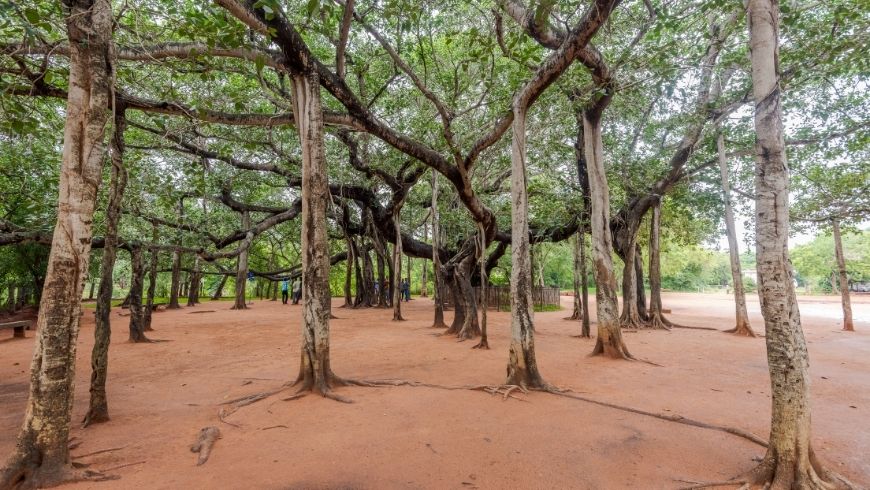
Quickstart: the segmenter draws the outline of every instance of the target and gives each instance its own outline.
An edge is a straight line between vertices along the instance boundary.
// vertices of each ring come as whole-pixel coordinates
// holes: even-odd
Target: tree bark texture
[[[92,235],[92,224],[104,155],[104,133],[111,97],[112,70],[111,43],[113,15],[108,0],[64,0],[63,5],[70,48],[69,67],[69,84],[57,213],[43,294],[36,325],[37,334],[32,362],[29,394],[24,417],[15,448],[0,476],[0,488],[32,488],[53,486],[77,476],[70,460],[68,440],[73,403],[77,336],[84,279],[87,275]]]
[[[391,285],[392,283],[393,317],[393,321],[404,321],[401,312],[401,305],[403,297],[402,288],[402,278],[401,274],[402,266],[402,251],[401,228],[401,204],[394,206],[392,220],[396,237],[395,243],[393,249],[393,271]]]
[[[300,392],[309,390],[325,395],[329,393],[333,384],[338,381],[330,368],[330,330],[329,325],[331,296],[329,286],[329,262],[327,214],[329,194],[323,136],[323,117],[321,105],[319,80],[315,71],[302,74],[293,74],[292,81],[294,112],[302,150],[302,305],[303,315],[302,328],[303,338],[300,367],[297,383],[301,383]]]
[[[432,218],[432,250],[435,305],[434,313],[433,328],[447,328],[444,318],[444,301],[443,294],[445,290],[445,284],[439,252],[441,235],[440,216],[438,205],[438,174],[433,169],[432,173],[432,202],[431,206]]]
[[[829,488],[838,481],[818,462],[811,445],[811,422],[809,360],[793,283],[793,273],[787,246],[789,223],[788,199],[789,177],[785,151],[778,69],[778,6],[774,0],[748,0],[748,9],[756,139],[755,151],[756,165],[755,180],[756,190],[756,251],[762,314],[765,322],[767,354],[771,382],[772,416],[768,450],[761,463],[750,473],[752,483],[770,484],[772,489],[816,489]]]

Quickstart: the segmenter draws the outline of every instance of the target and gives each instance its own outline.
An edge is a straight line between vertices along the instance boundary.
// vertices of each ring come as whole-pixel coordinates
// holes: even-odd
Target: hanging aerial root
[[[221,437],[219,428],[212,426],[201,428],[196,442],[190,446],[190,451],[199,454],[196,465],[200,466],[206,463],[210,456],[211,451],[216,441]]]

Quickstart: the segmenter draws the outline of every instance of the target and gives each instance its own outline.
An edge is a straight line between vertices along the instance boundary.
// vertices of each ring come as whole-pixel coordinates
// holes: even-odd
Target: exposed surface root
[[[82,422],[82,427],[85,428],[93,424],[101,423],[109,421],[108,409],[105,405],[98,407],[91,407],[85,416]]]
[[[191,451],[199,454],[196,465],[199,466],[207,462],[209,458],[212,449],[215,443],[220,437],[220,430],[216,427],[210,426],[201,429],[196,442],[189,447]]]
[[[72,456],[73,459],[78,459],[105,453],[110,452],[117,451],[126,448],[126,446],[120,446],[122,447],[117,447],[105,449],[79,455]]]
[[[445,323],[442,321],[443,322],[433,323],[432,327],[430,328],[446,329],[450,327]]]
[[[754,332],[749,325],[738,325],[733,328],[722,332],[742,336],[751,337],[753,338],[758,336]]]
[[[690,329],[701,330],[716,331],[720,331],[716,328],[710,327],[688,326],[675,324],[672,324],[672,328]]]
[[[733,427],[716,425],[698,421],[684,417],[680,415],[669,415],[656,413],[601,401],[579,395],[565,391],[547,391],[554,394],[606,407],[659,419],[691,426],[729,433],[748,440],[764,447],[768,446],[767,441],[747,431]]]

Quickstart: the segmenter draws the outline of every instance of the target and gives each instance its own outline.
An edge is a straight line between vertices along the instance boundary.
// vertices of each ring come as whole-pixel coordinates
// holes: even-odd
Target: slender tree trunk
[[[841,295],[844,318],[843,326],[843,330],[848,331],[854,331],[854,326],[852,316],[848,278],[845,261],[839,222],[838,220],[832,220],[832,225],[835,249],[836,260],[838,269],[839,281],[839,287]]]
[[[88,299],[89,301],[94,300],[95,289],[96,281],[91,281],[89,287]]]
[[[580,271],[582,298],[582,319],[581,338],[591,338],[589,303],[588,286],[586,253],[585,246],[585,224],[581,224],[578,234],[580,261]]]
[[[229,275],[225,274],[222,274],[221,278],[217,286],[213,295],[212,296],[212,300],[220,300],[223,296],[223,291],[226,283],[228,279]]]
[[[638,308],[638,280],[637,271],[635,267],[636,255],[636,245],[637,233],[632,230],[626,230],[628,243],[623,248],[624,253],[623,262],[623,273],[622,290],[623,298],[622,313],[620,317],[621,326],[624,328],[640,328],[645,327]]]
[[[83,420],[84,426],[109,420],[106,387],[108,363],[108,352],[111,334],[110,318],[113,289],[113,272],[117,254],[118,226],[120,220],[123,197],[127,181],[127,172],[123,162],[124,142],[124,131],[127,124],[123,108],[116,108],[113,135],[110,145],[111,162],[112,166],[110,180],[109,199],[106,211],[106,219],[105,242],[102,256],[100,285],[95,313],[94,345],[91,356],[91,375],[89,408]]]
[[[587,170],[590,187],[591,229],[593,260],[593,270],[596,286],[596,298],[598,335],[592,355],[602,354],[614,358],[632,358],[622,338],[618,314],[618,302],[616,292],[616,282],[611,255],[612,245],[611,231],[609,226],[610,218],[609,189],[604,165],[600,118],[600,114],[591,114],[587,112],[583,114],[584,132],[584,146],[586,154]]]
[[[130,291],[130,297],[131,299],[129,307],[130,316],[129,327],[129,341],[133,343],[149,342],[144,333],[144,322],[142,302],[142,297],[144,282],[144,262],[140,245],[133,245],[131,249],[131,259],[132,277]]]
[[[582,238],[582,234],[578,231],[573,237],[572,243],[573,259],[573,311],[571,316],[566,319],[572,320],[580,320],[582,316],[583,303],[581,302],[580,289],[581,262],[580,251]]]
[[[767,353],[771,381],[772,415],[769,443],[765,457],[757,467],[747,475],[750,482],[756,484],[768,484],[775,489],[818,489],[845,486],[817,460],[811,445],[811,421],[809,361],[793,283],[793,274],[787,247],[789,224],[788,198],[789,177],[785,151],[778,69],[778,6],[772,0],[748,0],[748,6],[753,92],[755,102],[756,156],[756,251],[762,314],[765,322]]]
[[[639,318],[644,322],[649,320],[644,282],[644,277],[642,253],[640,244],[636,242],[635,245],[634,267],[635,271],[636,299],[637,309]]]
[[[14,285],[10,284],[7,288],[8,292],[6,303],[6,310],[10,311],[14,311],[16,303],[16,289]]]
[[[512,238],[511,245],[512,264],[511,271],[511,336],[506,384],[532,388],[545,388],[545,383],[538,370],[535,356],[533,318],[534,312],[531,291],[531,271],[528,214],[528,196],[526,166],[526,107],[515,104],[513,109],[514,117],[512,126],[511,183]]]
[[[440,224],[440,215],[438,207],[438,178],[437,173],[433,168],[432,173],[432,203],[431,207],[432,213],[432,231],[433,271],[435,302],[433,328],[447,328],[444,318],[444,302],[443,293],[445,289],[445,285],[439,251],[440,249],[441,229]]]
[[[400,224],[401,218],[401,205],[396,205],[393,213],[392,220],[396,237],[395,244],[393,248],[393,271],[391,285],[392,283],[393,315],[393,321],[404,321],[401,312],[401,306],[403,293],[401,285],[402,279],[401,271],[402,267],[402,251],[401,228]]]
[[[159,259],[159,250],[155,248],[150,251],[149,273],[148,274],[149,282],[146,294],[146,301],[143,316],[143,331],[154,331],[151,325],[154,306],[154,301],[156,290],[157,275]],[[158,236],[157,227],[153,226],[152,242],[156,243]]]
[[[734,328],[725,332],[752,337],[756,336],[749,322],[743,278],[740,261],[734,215],[730,195],[730,187],[724,139],[724,134],[720,131],[717,138],[717,149],[724,203],[726,231],[729,247],[730,264],[734,293],[736,317],[736,324]]]
[[[79,477],[71,465],[68,442],[74,393],[76,350],[84,278],[87,274],[92,235],[92,224],[103,160],[103,140],[111,94],[111,35],[113,18],[110,3],[106,0],[63,0],[69,43],[69,84],[57,213],[43,294],[36,325],[37,334],[31,368],[29,395],[15,449],[0,474],[0,489],[49,487]]]
[[[187,293],[188,300],[187,302],[187,306],[193,306],[200,303],[199,295],[201,276],[200,264],[201,264],[199,256],[195,256],[194,261],[193,271],[190,277],[190,281]]]
[[[240,310],[247,309],[246,294],[246,287],[248,268],[248,245],[245,245],[238,258],[235,285],[235,302],[232,310]],[[248,211],[242,212],[242,229],[246,231],[250,234],[251,223],[250,222],[250,215]]]
[[[302,265],[303,341],[299,375],[296,383],[301,383],[300,391],[310,390],[325,396],[330,396],[331,387],[341,381],[333,373],[330,366],[330,331],[329,326],[331,298],[329,284],[328,230],[326,216],[329,200],[329,193],[323,136],[323,121],[320,97],[319,79],[316,72],[309,72],[304,75],[293,74],[292,81],[294,112],[302,149]]]
[[[421,260],[422,266],[421,276],[420,297],[428,297],[428,263],[425,258]],[[423,240],[425,241],[428,237],[428,223],[424,223],[423,228]]]
[[[486,267],[486,241],[485,230],[482,224],[478,223],[479,232],[478,247],[479,254],[477,258],[479,266],[480,284],[480,295],[478,309],[480,312],[480,321],[481,337],[480,342],[473,348],[480,349],[489,349],[487,330],[488,289],[488,281]]]
[[[671,329],[674,325],[671,321],[664,316],[662,309],[661,286],[660,259],[660,233],[661,211],[661,199],[652,207],[652,216],[650,228],[649,259],[649,272],[651,293],[650,306],[650,320],[648,325],[650,328],[663,329]]]
[[[353,267],[355,263],[353,248],[350,236],[346,236],[347,247],[346,270],[344,288],[344,303],[343,308],[349,308],[353,307],[352,280]]]
[[[179,298],[181,267],[181,251],[177,249],[173,250],[172,259],[172,269],[171,276],[170,295],[169,302],[166,309],[180,309]]]

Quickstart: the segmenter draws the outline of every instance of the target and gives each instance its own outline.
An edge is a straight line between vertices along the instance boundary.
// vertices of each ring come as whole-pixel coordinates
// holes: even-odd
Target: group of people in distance
[[[289,277],[282,280],[281,284],[282,304],[288,304],[288,300],[292,300],[292,304],[298,304],[301,299],[301,278],[292,282],[292,296],[290,295],[291,283]],[[400,285],[401,298],[407,302],[411,300],[410,283],[409,279],[402,279]],[[377,279],[374,283],[375,296],[377,296],[380,291],[380,285]]]
[[[292,302],[294,305],[299,303],[302,294],[301,291],[301,277],[299,280],[293,281],[292,296]],[[287,305],[289,296],[290,288],[290,281],[288,278],[284,278],[281,285],[282,299],[282,303]]]
[[[410,281],[407,279],[402,279],[400,282],[400,287],[401,297],[405,302],[410,301],[411,297],[410,288]],[[374,291],[376,298],[380,293],[380,284],[376,279],[374,282]],[[390,286],[390,293],[392,293],[392,289]]]

